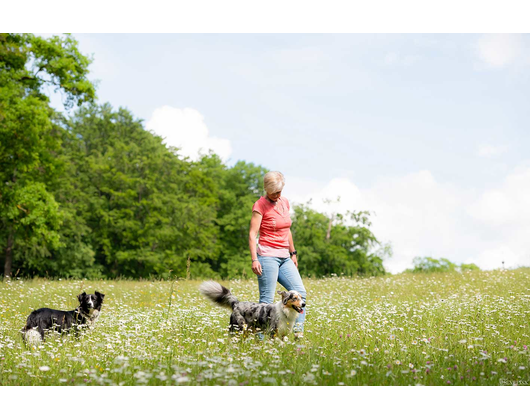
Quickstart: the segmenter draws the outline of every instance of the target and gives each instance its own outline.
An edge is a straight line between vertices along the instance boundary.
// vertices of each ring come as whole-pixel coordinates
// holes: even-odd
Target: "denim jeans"
[[[273,303],[275,298],[276,282],[278,281],[287,291],[294,290],[300,293],[305,303],[306,300],[306,291],[297,268],[290,258],[285,258],[262,256],[258,255],[258,259],[262,267],[262,275],[258,275],[258,283],[260,296],[259,303]],[[294,332],[302,332],[307,309],[306,305],[303,313],[298,316],[296,323],[294,327]]]

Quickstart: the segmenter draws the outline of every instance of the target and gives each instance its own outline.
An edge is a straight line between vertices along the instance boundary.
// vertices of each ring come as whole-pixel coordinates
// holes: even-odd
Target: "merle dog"
[[[236,297],[231,294],[230,290],[218,283],[213,281],[205,281],[200,287],[200,292],[217,305],[231,309],[232,313],[230,319],[230,331],[249,331],[253,332],[262,331],[274,337],[282,338],[290,334],[299,314],[304,312],[305,303],[300,293],[294,290],[288,291],[277,291],[283,297],[278,303],[272,304],[249,302],[240,302]]]
[[[25,342],[31,343],[35,343],[45,339],[45,332],[49,330],[54,330],[60,333],[66,333],[72,330],[76,333],[83,327],[90,327],[94,325],[99,316],[103,301],[105,295],[95,290],[95,294],[88,294],[85,292],[77,296],[80,305],[75,309],[70,311],[64,311],[46,308],[42,308],[35,310],[29,315],[25,326],[21,332]]]

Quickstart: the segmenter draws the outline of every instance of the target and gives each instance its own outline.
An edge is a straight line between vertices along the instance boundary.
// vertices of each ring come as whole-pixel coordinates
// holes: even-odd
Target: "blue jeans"
[[[287,291],[294,290],[300,293],[305,303],[306,300],[306,291],[299,273],[293,261],[289,258],[270,257],[258,255],[258,259],[262,267],[262,275],[258,275],[258,283],[260,296],[259,303],[273,303],[275,298],[276,282],[278,281]],[[303,313],[298,316],[293,332],[302,332],[307,309],[306,305]]]

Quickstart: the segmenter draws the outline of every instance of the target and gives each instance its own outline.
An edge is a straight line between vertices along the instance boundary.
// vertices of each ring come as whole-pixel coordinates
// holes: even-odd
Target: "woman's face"
[[[271,201],[276,202],[281,196],[282,190],[277,191],[272,193],[267,192],[267,196]]]

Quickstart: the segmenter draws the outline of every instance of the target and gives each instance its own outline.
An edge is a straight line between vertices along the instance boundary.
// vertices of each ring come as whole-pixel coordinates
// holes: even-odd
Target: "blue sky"
[[[526,241],[530,234],[530,137],[530,35],[349,34],[345,35],[219,34],[210,35],[184,34],[75,34],[84,53],[94,55],[91,78],[99,80],[98,101],[126,107],[153,129],[193,158],[199,148],[211,148],[232,164],[241,159],[283,172],[288,180],[284,193],[291,201],[304,202],[312,198],[313,206],[321,211],[372,210],[373,230],[381,241],[392,245],[395,255],[385,263],[394,273],[410,266],[414,256],[446,257],[456,262],[474,262],[485,268],[496,268],[505,260],[507,266],[530,265],[530,250]],[[335,205],[324,204],[322,199],[342,197]]]

